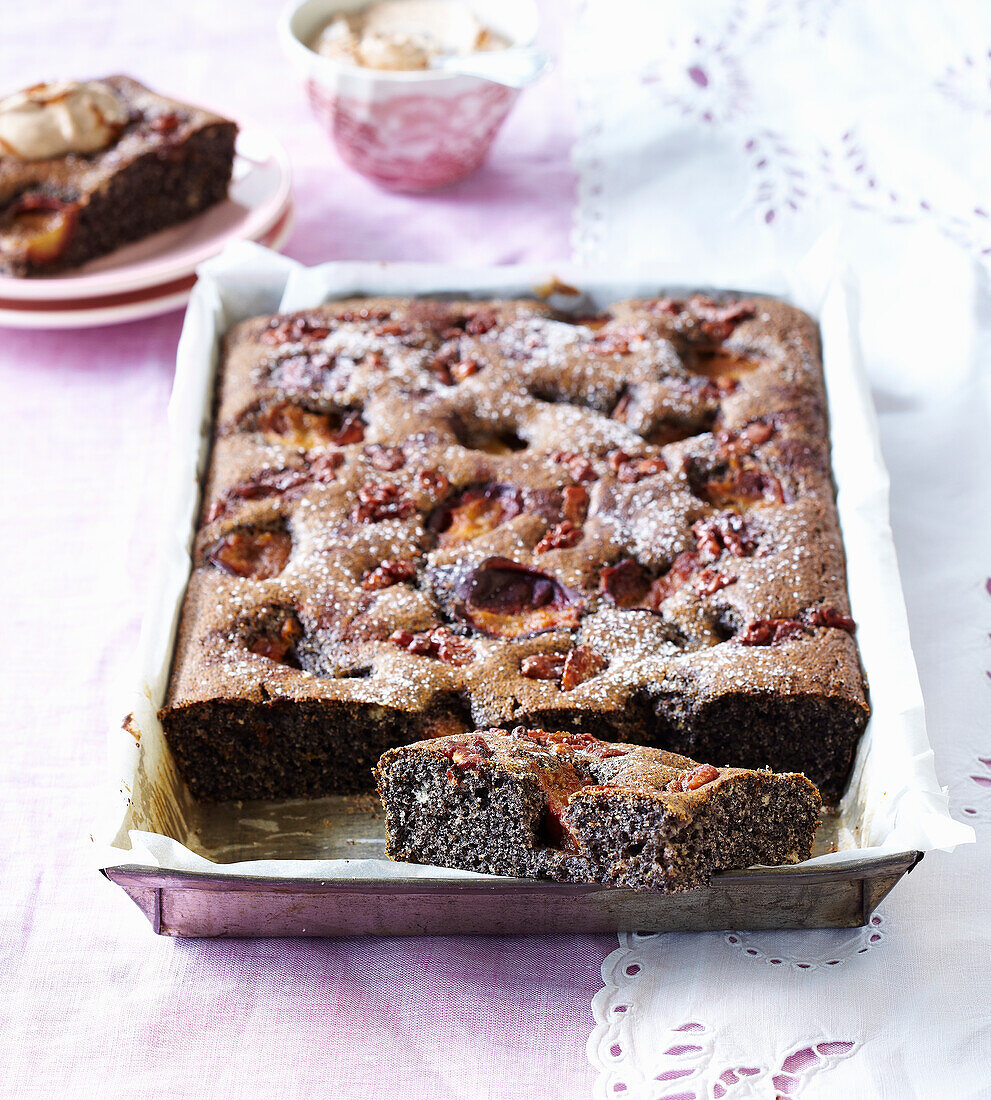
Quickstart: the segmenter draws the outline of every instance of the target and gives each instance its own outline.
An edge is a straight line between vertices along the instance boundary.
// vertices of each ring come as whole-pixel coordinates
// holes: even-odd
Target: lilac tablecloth
[[[51,333],[0,331],[3,431],[5,624],[2,632],[3,750],[0,754],[0,828],[4,837],[0,899],[0,1077],[3,1096],[258,1097],[573,1097],[589,1093],[593,1077],[585,1052],[600,965],[615,939],[453,940],[193,943],[156,938],[136,908],[91,869],[85,846],[97,807],[116,681],[128,674],[151,557],[145,491],[161,459],[164,423],[181,313],[92,331]],[[298,217],[286,253],[308,262],[335,258],[450,259],[481,264],[567,256],[573,191],[567,98],[559,76],[526,94],[483,170],[454,190],[418,199],[384,194],[340,167],[278,51],[272,29],[279,5],[258,0],[235,4],[191,0],[155,5],[59,2],[5,6],[0,37],[0,92],[46,78],[126,71],[163,90],[223,108],[239,119],[271,127],[287,145],[293,164]]]

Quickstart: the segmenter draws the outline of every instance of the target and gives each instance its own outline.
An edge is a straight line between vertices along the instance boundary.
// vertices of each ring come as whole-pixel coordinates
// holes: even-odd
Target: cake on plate
[[[44,276],[75,268],[90,260],[190,218],[225,199],[231,178],[237,124],[203,109],[157,94],[129,77],[119,75],[88,82],[69,81],[37,85],[0,100],[0,274],[12,276]]]

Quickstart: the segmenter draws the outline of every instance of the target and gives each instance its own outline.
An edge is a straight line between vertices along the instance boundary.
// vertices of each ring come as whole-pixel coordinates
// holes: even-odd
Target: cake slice
[[[129,77],[115,74],[100,81],[68,81],[36,86],[0,99],[0,275],[21,277],[46,276],[70,269],[192,217],[225,199],[232,174],[237,127],[234,122],[199,107],[157,94]]]
[[[519,727],[509,732],[494,730],[437,738],[391,749],[381,757],[375,774],[386,813],[387,854],[391,859],[507,875],[593,883],[673,893],[706,886],[715,870],[794,863],[810,858],[821,802],[817,788],[803,775],[714,766],[654,748],[606,742],[585,733],[550,732]]]

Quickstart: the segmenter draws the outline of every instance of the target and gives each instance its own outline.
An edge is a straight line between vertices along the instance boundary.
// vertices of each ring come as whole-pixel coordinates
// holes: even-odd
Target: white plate
[[[0,275],[0,324],[41,328],[100,323],[162,311],[186,301],[197,265],[219,253],[228,242],[239,239],[255,240],[276,248],[286,240],[291,220],[291,175],[287,156],[281,145],[265,131],[249,128],[238,135],[231,188],[227,199],[185,223],[161,231],[66,273],[47,278],[15,278]]]

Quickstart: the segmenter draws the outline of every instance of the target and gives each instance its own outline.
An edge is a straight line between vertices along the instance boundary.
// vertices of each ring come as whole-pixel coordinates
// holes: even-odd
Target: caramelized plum
[[[458,493],[434,512],[428,523],[428,528],[438,534],[441,546],[453,545],[475,539],[489,533],[502,524],[523,513],[523,495],[516,486],[505,484],[491,484],[470,487]]]
[[[344,445],[363,441],[364,435],[364,423],[359,413],[322,412],[310,409],[302,405],[286,401],[269,405],[258,412],[254,420],[254,428],[271,441],[309,449],[331,444]]]
[[[564,586],[550,575],[504,558],[493,557],[474,567],[460,567],[453,583],[456,614],[482,634],[497,637],[521,637],[556,630],[570,630],[577,626],[586,605],[580,594]]]
[[[208,561],[224,573],[257,580],[268,579],[281,573],[288,562],[292,547],[292,541],[289,533],[283,530],[261,530],[244,528],[229,532],[217,541],[207,555]]]
[[[659,612],[663,602],[687,583],[697,571],[699,562],[696,553],[687,551],[679,554],[666,572],[653,579],[647,571],[633,559],[627,558],[602,570],[600,577],[600,589],[613,604],[625,609]]]

